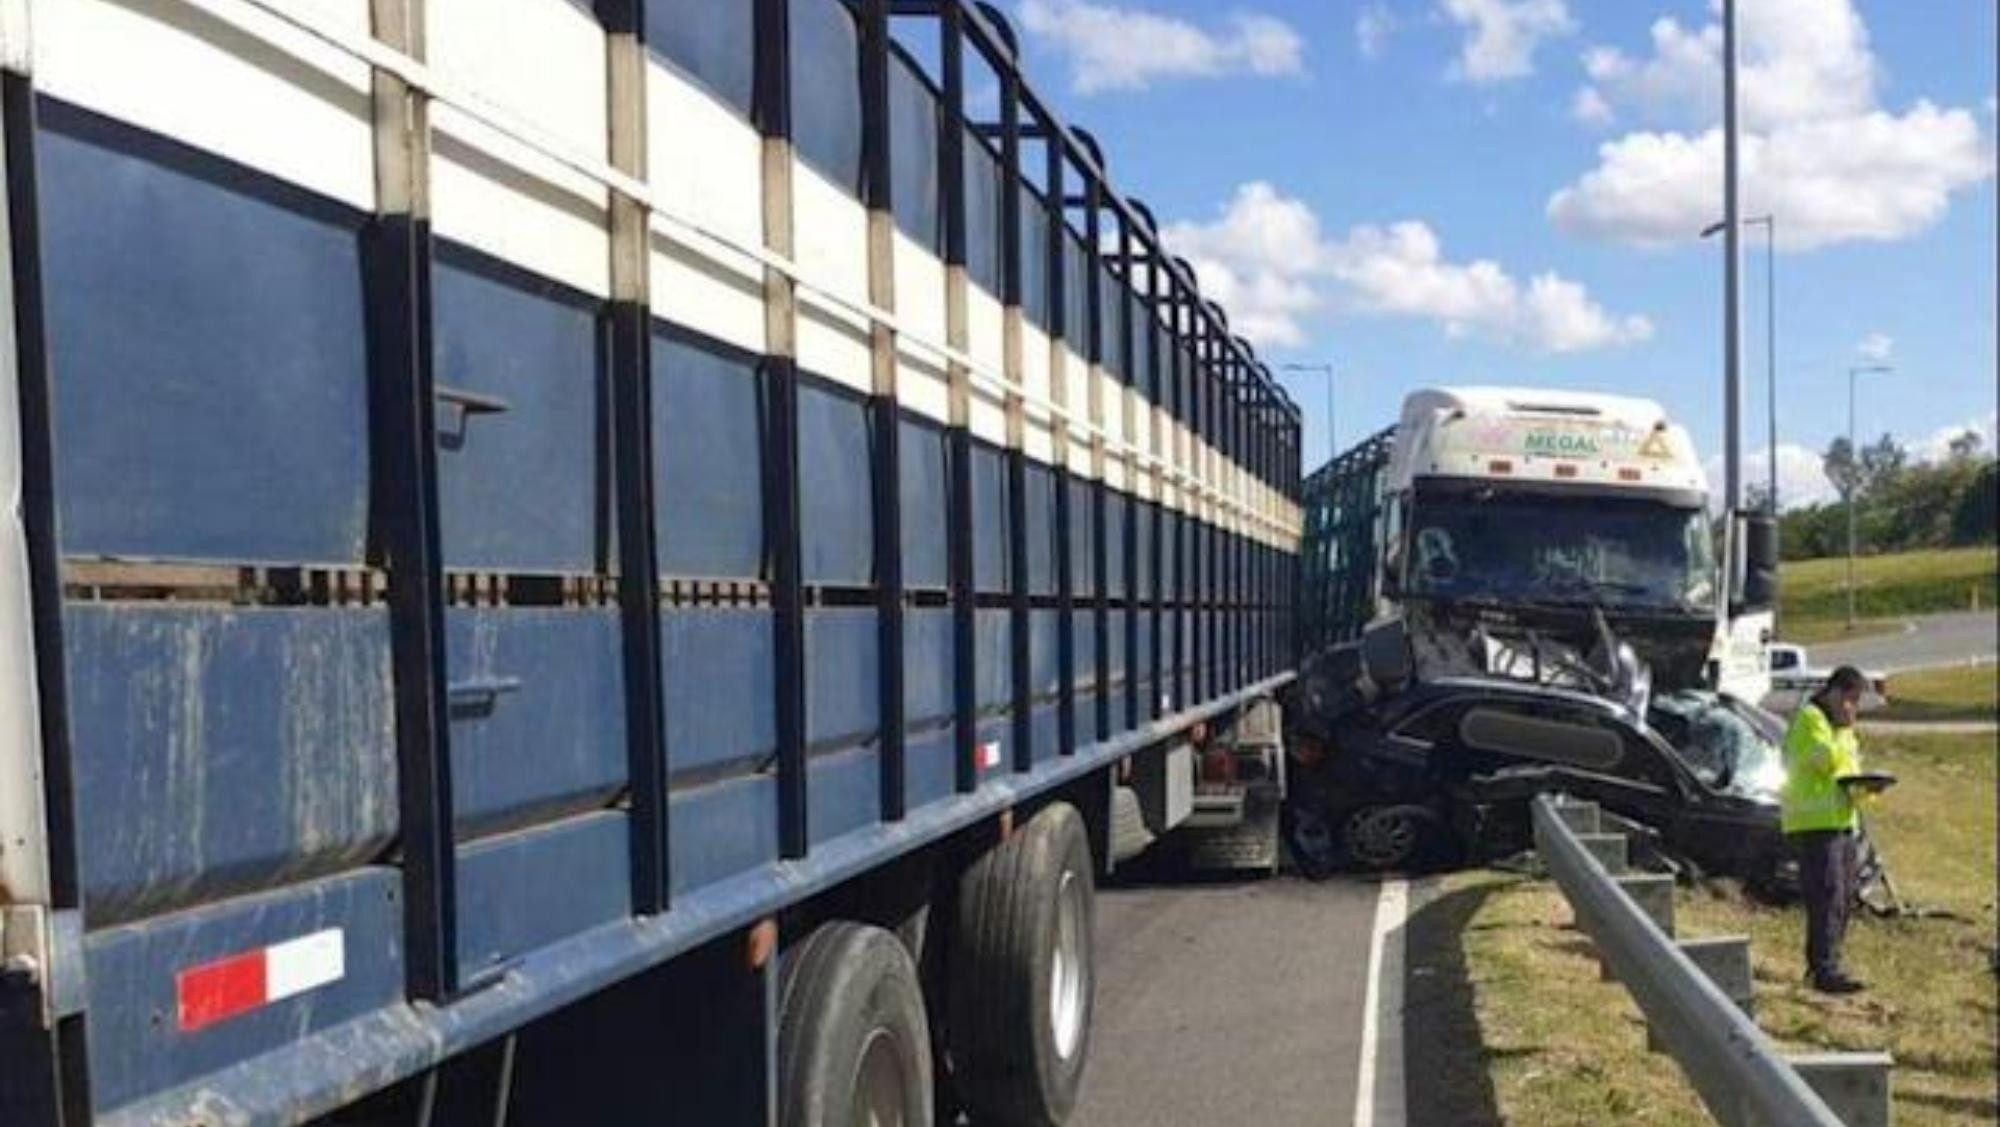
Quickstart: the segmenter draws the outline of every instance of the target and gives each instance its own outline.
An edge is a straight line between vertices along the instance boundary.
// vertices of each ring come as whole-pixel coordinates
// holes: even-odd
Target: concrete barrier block
[[[1609,874],[1618,875],[1626,873],[1629,868],[1627,852],[1627,839],[1623,834],[1577,833],[1577,839]]]
[[[1892,1056],[1886,1052],[1831,1052],[1788,1056],[1787,1061],[1826,1103],[1846,1127],[1886,1127],[1892,1122],[1891,1093]]]

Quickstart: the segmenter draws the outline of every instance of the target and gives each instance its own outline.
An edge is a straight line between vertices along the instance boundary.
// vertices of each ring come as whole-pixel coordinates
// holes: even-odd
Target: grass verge
[[[1893,676],[1889,681],[1886,706],[1867,713],[1867,719],[1901,721],[1942,721],[1991,720],[2000,714],[2000,666],[1986,663],[1914,671]]]
[[[1895,1121],[1916,1127],[1996,1121],[1996,1019],[1994,971],[1995,881],[1994,746],[1990,735],[1923,735],[1869,740],[1868,765],[1897,773],[1902,782],[1874,813],[1875,831],[1901,893],[1914,903],[1949,909],[1962,919],[1855,920],[1847,945],[1848,967],[1872,986],[1857,997],[1828,999],[1803,988],[1802,910],[1762,907],[1709,889],[1682,890],[1676,907],[1681,935],[1751,935],[1759,1024],[1785,1049],[1796,1051],[1887,1049],[1895,1055]],[[1492,871],[1454,874],[1410,925],[1410,1039],[1433,1031],[1484,1065],[1478,1075],[1409,1071],[1446,1091],[1445,1121],[1695,1124],[1711,1122],[1671,1059],[1646,1053],[1643,1019],[1620,984],[1598,982],[1594,950],[1552,884]],[[1424,914],[1463,917],[1455,940],[1423,936]],[[1458,979],[1454,988],[1420,985],[1428,978]]]
[[[1855,561],[1856,615],[1863,620],[1884,620],[1881,628],[1894,628],[1895,623],[1908,616],[1973,609],[1975,596],[1979,607],[1992,608],[2000,573],[2000,550],[1986,546],[1863,556]],[[1843,557],[1785,563],[1781,570],[1779,619],[1785,639],[1806,644],[1854,636],[1869,622],[1857,623],[1857,633],[1844,630],[1846,563]]]
[[[1895,632],[1903,628],[1905,620],[1897,618],[1858,620],[1850,630],[1842,617],[1818,618],[1797,621],[1781,617],[1779,628],[1781,640],[1807,646],[1830,642],[1850,640]]]

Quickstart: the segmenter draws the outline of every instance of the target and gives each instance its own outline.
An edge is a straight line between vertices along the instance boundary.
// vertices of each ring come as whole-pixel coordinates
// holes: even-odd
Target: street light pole
[[[1846,627],[1851,631],[1856,622],[1855,565],[1857,546],[1856,497],[1859,488],[1860,454],[1856,441],[1856,385],[1858,374],[1887,373],[1893,369],[1887,365],[1876,364],[1849,367],[1849,417],[1848,421],[1849,459],[1846,505],[1847,540],[1846,567]]]
[[[1328,459],[1329,463],[1338,454],[1337,439],[1335,428],[1335,389],[1334,385],[1335,369],[1331,363],[1317,362],[1313,363],[1287,363],[1279,366],[1280,370],[1292,372],[1316,372],[1324,375],[1326,386],[1326,424],[1328,436]]]
[[[1740,380],[1741,350],[1740,304],[1741,228],[1739,160],[1738,55],[1737,0],[1723,0],[1724,166],[1725,309],[1724,324],[1725,367],[1725,512],[1733,514],[1740,504],[1740,416],[1741,399]]]
[[[1767,511],[1775,518],[1778,512],[1778,470],[1777,461],[1778,439],[1776,341],[1777,337],[1777,302],[1775,280],[1775,214],[1766,214],[1741,220],[1744,226],[1763,226],[1766,234],[1767,328],[1767,410],[1768,419],[1767,468]],[[1719,221],[1703,229],[1699,236],[1706,239],[1722,231],[1726,223]]]
[[[1775,278],[1775,213],[1769,213],[1760,217],[1766,232],[1767,328],[1767,417],[1768,433],[1767,456],[1767,498],[1768,512],[1775,522],[1779,511],[1778,474],[1777,354],[1776,349],[1778,315]]]

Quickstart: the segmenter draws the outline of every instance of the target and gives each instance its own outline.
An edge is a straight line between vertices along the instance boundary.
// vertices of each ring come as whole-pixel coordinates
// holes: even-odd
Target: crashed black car
[[[1287,824],[1292,851],[1302,868],[1418,869],[1492,860],[1530,848],[1529,800],[1538,793],[1564,791],[1650,829],[1658,853],[1687,872],[1735,876],[1753,888],[1781,898],[1794,879],[1780,829],[1778,791],[1783,781],[1780,721],[1756,707],[1708,690],[1684,690],[1639,698],[1633,705],[1592,693],[1491,676],[1464,676],[1407,684],[1376,699],[1350,698],[1339,709],[1316,709],[1325,720],[1294,742]]]

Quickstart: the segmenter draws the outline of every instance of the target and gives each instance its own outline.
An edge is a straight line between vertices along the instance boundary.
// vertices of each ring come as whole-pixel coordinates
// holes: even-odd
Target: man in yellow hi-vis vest
[[[1853,797],[1838,780],[1862,771],[1855,722],[1867,683],[1861,671],[1846,665],[1835,670],[1818,692],[1798,709],[1784,740],[1786,779],[1782,792],[1782,829],[1798,854],[1800,883],[1807,914],[1806,945],[1808,980],[1815,991],[1847,995],[1863,989],[1863,984],[1847,975],[1841,965],[1841,947],[1853,897],[1857,858],[1855,831],[1859,824]]]

